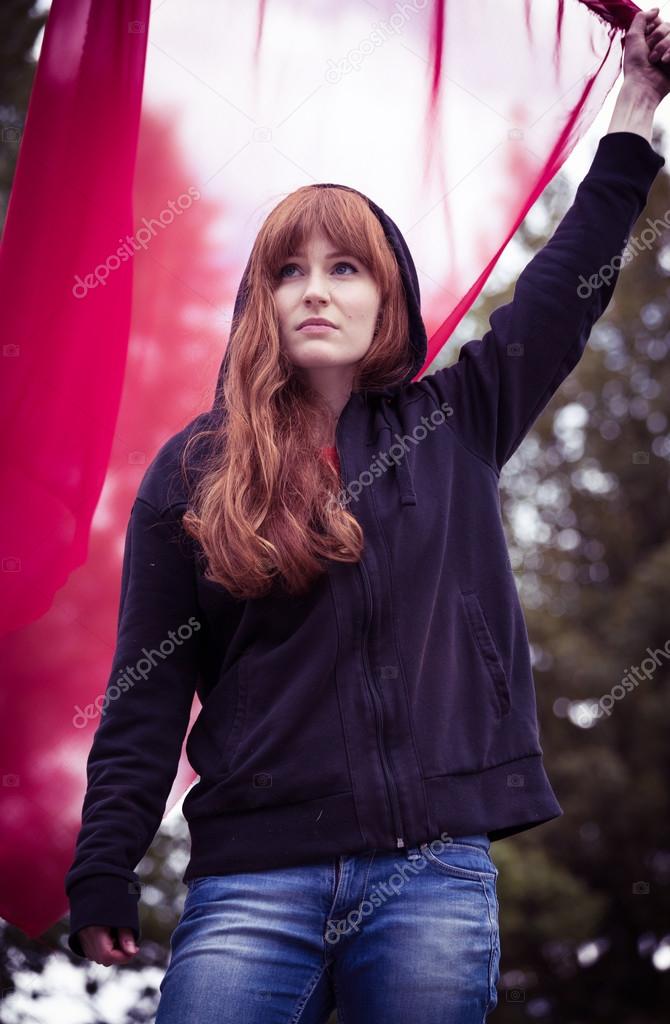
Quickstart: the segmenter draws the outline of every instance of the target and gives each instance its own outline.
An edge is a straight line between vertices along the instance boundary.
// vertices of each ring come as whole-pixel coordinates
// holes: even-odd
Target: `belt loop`
[[[414,860],[421,859],[421,854],[420,850],[418,846],[415,846],[406,848],[406,856],[408,860]]]

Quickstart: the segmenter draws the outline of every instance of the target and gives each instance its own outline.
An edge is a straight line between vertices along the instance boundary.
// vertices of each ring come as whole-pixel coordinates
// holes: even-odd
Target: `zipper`
[[[365,585],[365,590],[369,600],[369,610],[366,620],[363,637],[363,651],[364,673],[368,690],[371,696],[375,711],[377,739],[389,802],[392,816],[397,848],[404,848],[406,844],[402,835],[403,827],[397,790],[384,743],[383,734],[383,703],[377,687],[368,671],[367,637],[372,616],[372,593],[368,573],[361,558],[358,567]],[[338,442],[338,431],[342,422],[342,412],[335,429],[335,445],[341,472],[341,483],[347,476],[347,468],[339,449]]]
[[[367,593],[370,600],[370,613],[367,620],[364,632],[363,652],[365,676],[369,691],[373,699],[376,717],[378,745],[380,752],[392,814],[397,848],[405,848],[405,842],[402,836],[403,828],[396,785],[388,759],[383,737],[383,703],[376,684],[368,673],[367,635],[372,614],[372,595],[368,575],[361,560],[359,567],[366,586]]]

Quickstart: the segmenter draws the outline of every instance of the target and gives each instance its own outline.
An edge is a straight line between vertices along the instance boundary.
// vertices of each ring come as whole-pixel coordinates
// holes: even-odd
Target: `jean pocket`
[[[499,872],[487,850],[479,846],[455,842],[445,843],[440,840],[435,840],[431,843],[425,843],[420,846],[420,850],[425,860],[430,867],[441,873],[457,878],[479,881],[490,879],[494,884]]]

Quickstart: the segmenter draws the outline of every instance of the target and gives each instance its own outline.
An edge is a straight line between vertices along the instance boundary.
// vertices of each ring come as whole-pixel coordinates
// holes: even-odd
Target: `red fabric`
[[[156,5],[149,26],[149,0],[54,0],[48,20],[0,250],[0,296],[5,330],[1,390],[2,557],[3,773],[2,915],[34,937],[66,911],[62,880],[73,853],[85,784],[85,763],[97,717],[84,711],[106,687],[115,639],[123,536],[138,482],[162,442],[210,404],[239,281],[261,220],[284,194],[307,182],[326,181],[354,185],[388,211],[406,236],[419,271],[431,362],[475,300],[513,232],[597,115],[621,68],[622,32],[638,9],[635,3],[573,0],[449,0],[377,1],[374,10],[353,0],[328,5],[279,0],[245,5],[208,1],[195,21],[187,5]],[[194,779],[183,756],[168,810]],[[95,270],[101,280],[93,287],[73,284]]]
[[[583,0],[587,6],[610,24],[616,27],[627,29],[640,8],[630,0],[587,0]]]
[[[78,282],[118,247],[118,239],[133,230],[132,196],[147,35],[127,32],[126,25],[147,16],[149,0],[122,0],[117,5],[55,1],[50,15],[32,93],[0,249],[0,294],[3,304],[3,373],[0,385],[0,478],[1,482],[0,531],[3,538],[2,634],[31,622],[48,611],[57,590],[66,583],[72,570],[87,560],[91,520],[105,480],[124,381],[133,285],[132,261],[124,262],[93,290]]]
[[[339,474],[340,470],[340,464],[336,446],[323,446],[321,450],[325,457],[329,459],[335,467]]]

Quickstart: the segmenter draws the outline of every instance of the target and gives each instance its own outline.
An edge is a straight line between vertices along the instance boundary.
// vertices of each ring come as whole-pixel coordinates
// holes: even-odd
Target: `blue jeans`
[[[498,871],[490,857],[487,835],[440,839],[403,851],[372,851],[301,866],[236,874],[203,876],[190,881],[181,917],[171,937],[171,958],[161,985],[156,1024],[179,1024],[191,1020],[203,1024],[325,1024],[336,1006],[339,1024],[396,1024],[417,1020],[425,1024],[480,1024],[496,1006],[500,953],[496,883]]]

